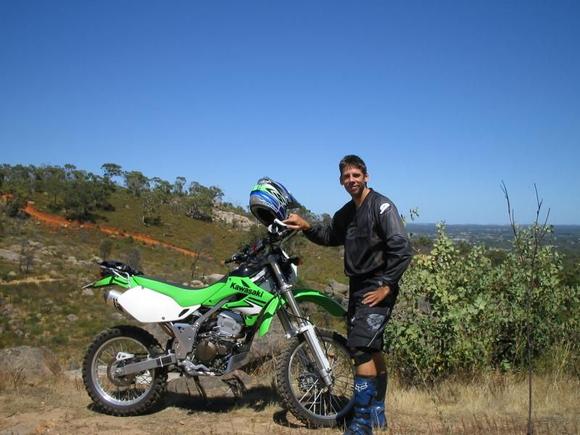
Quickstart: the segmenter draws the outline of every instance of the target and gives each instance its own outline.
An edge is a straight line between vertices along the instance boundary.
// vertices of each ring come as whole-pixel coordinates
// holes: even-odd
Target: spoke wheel
[[[321,330],[317,331],[321,346],[327,357],[331,366],[333,383],[329,389],[318,373],[312,351],[306,341],[294,338],[283,352],[277,364],[277,384],[280,395],[287,409],[297,418],[308,426],[313,427],[331,427],[341,423],[352,408],[354,400],[354,365],[349,354],[344,337],[334,332]]]
[[[128,326],[120,326],[106,330],[98,335],[89,347],[85,356],[83,364],[83,381],[88,393],[96,405],[103,411],[110,414],[122,416],[127,415],[137,415],[147,412],[157,404],[165,387],[167,376],[165,369],[152,369],[130,375],[120,376],[116,374],[116,369],[124,365],[144,360],[150,356],[160,354],[162,349],[155,339],[147,332],[139,328]]]

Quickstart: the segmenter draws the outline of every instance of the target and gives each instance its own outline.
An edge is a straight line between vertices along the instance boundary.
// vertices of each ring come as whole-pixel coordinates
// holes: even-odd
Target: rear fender
[[[118,276],[112,275],[108,275],[84,287],[90,287],[97,288],[111,286],[118,286],[124,288],[129,288],[135,285],[130,278],[126,278]]]
[[[305,302],[313,303],[322,307],[327,312],[336,317],[341,317],[346,316],[346,310],[337,302],[328,296],[318,291],[309,289],[297,289],[292,291],[295,298],[298,303]],[[265,335],[268,331],[271,325],[272,320],[275,314],[281,306],[285,304],[282,298],[273,298],[265,308],[264,316],[258,332],[259,337]]]

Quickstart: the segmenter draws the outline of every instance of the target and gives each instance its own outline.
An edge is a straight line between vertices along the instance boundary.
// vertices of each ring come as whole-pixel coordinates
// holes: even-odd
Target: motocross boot
[[[377,375],[376,382],[377,392],[371,403],[370,410],[371,408],[371,415],[372,427],[375,429],[386,429],[387,425],[387,420],[385,410],[387,383],[387,376],[386,371]]]
[[[370,407],[372,427],[375,429],[386,429],[387,425],[387,421],[385,413],[385,403],[383,402],[373,401]]]
[[[344,435],[372,435],[372,431],[371,410],[370,405],[376,393],[376,377],[365,377],[356,375],[355,378],[355,384],[353,417],[351,419],[348,427],[344,433]]]

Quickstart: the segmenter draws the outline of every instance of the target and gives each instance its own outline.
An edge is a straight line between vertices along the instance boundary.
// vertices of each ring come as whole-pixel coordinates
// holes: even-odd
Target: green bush
[[[576,347],[578,328],[578,288],[565,287],[560,281],[561,259],[552,247],[539,247],[532,265],[533,228],[522,229],[501,264],[495,266],[484,247],[476,246],[464,253],[446,236],[444,225],[439,225],[437,238],[429,255],[418,255],[405,275],[394,316],[385,333],[386,346],[390,349],[394,366],[409,383],[432,382],[451,375],[469,374],[489,369],[519,369],[525,367],[528,318],[530,320],[534,362],[544,358],[554,347],[568,343]],[[532,269],[535,278],[531,287],[532,298],[528,306],[526,296],[532,280]]]

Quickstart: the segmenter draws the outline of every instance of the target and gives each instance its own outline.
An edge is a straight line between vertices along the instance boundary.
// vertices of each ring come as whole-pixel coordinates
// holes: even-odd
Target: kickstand
[[[207,401],[207,396],[205,391],[199,380],[199,378],[198,376],[194,376],[193,378],[197,389],[204,401]]]

